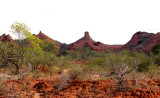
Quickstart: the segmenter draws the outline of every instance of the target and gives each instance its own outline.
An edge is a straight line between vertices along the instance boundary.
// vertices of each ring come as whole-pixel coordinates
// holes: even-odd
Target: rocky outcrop
[[[3,42],[14,42],[14,41],[10,35],[8,34],[9,35],[4,34],[0,36],[0,40]]]
[[[85,44],[89,44],[92,48],[92,44],[94,44],[96,42],[90,38],[89,32],[85,32],[85,33],[84,37],[83,37],[75,42],[71,44],[70,45],[70,50],[73,50],[85,47]]]
[[[125,44],[122,48],[123,49],[132,50],[132,51],[136,50],[137,51],[141,51],[141,50],[146,53],[150,51],[154,45],[158,44],[159,42],[160,44],[160,33],[155,34],[151,33],[143,32],[138,32],[134,34],[130,41]]]
[[[56,46],[60,47],[61,43],[57,41],[54,40],[46,35],[40,31],[38,35],[34,35],[36,34],[33,35],[39,38],[39,39],[44,40],[54,41],[56,44]]]
[[[98,41],[99,42],[96,42],[90,37],[89,32],[85,32],[85,33],[84,37],[83,37],[77,41],[69,45],[70,49],[69,47],[69,50],[81,49],[85,47],[89,47],[93,50],[98,51],[115,51],[119,50],[122,46],[123,45],[107,45],[102,43]]]

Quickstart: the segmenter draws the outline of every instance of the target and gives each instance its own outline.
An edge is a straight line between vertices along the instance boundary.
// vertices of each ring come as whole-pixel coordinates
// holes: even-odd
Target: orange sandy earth
[[[1,93],[1,98],[7,98],[15,95],[19,98],[125,98],[136,98],[160,98],[160,80],[138,80],[135,82],[127,80],[129,81],[126,83],[130,83],[134,88],[133,84],[139,84],[139,86],[136,86],[136,88],[128,90],[127,92],[121,92],[116,90],[114,85],[113,81],[109,80],[81,80],[69,81],[66,83],[66,87],[60,91],[58,91],[58,89],[57,82],[53,81],[54,80],[36,79],[28,79],[24,80],[8,80],[4,82],[5,88],[9,89],[7,91],[7,95]],[[16,98],[18,98],[17,97],[13,97]]]

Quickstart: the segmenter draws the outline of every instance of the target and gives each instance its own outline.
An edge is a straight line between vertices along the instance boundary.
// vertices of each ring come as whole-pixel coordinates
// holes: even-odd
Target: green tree
[[[46,38],[43,42],[41,47],[43,51],[48,52],[55,53],[53,54],[58,54],[59,50],[59,48],[57,47],[55,42],[51,40],[47,39]]]
[[[22,41],[25,40],[23,39],[30,36],[32,34],[28,31],[30,30],[28,26],[25,25],[27,24],[21,23],[16,22],[11,25],[11,29],[10,31],[17,36],[19,41],[18,44],[12,43],[1,43],[2,46],[0,48],[1,48],[0,52],[1,56],[4,60],[6,64],[9,62],[13,64],[14,65],[15,65],[16,70],[15,74],[18,74],[19,72],[19,68],[21,63],[22,65],[24,58],[25,49],[22,45]]]
[[[17,22],[14,22],[11,26],[11,30],[10,31],[17,36],[20,41],[21,41],[25,38],[30,35],[29,29],[30,30],[28,26],[26,24],[22,23],[20,23],[16,21]]]
[[[19,49],[18,46],[19,48],[19,44],[9,42],[3,43],[5,42],[0,42],[0,51],[1,61],[2,61],[4,66],[8,65],[8,63],[10,63],[14,65],[16,69],[15,75],[16,74],[20,73],[19,72],[19,68],[20,64],[24,63],[23,62],[24,56],[24,49]]]
[[[10,54],[12,60],[9,61],[13,61],[10,63],[13,63],[15,65],[16,69],[15,75],[16,74],[20,73],[19,72],[20,61],[21,62],[23,62],[23,59],[21,58],[24,58],[24,51],[25,51],[24,47],[22,47],[21,43],[22,45],[22,40],[25,40],[23,39],[31,35],[32,34],[28,31],[30,30],[28,26],[26,24],[17,22],[14,22],[11,26],[11,32],[17,36],[19,41],[20,41],[17,47],[16,52],[15,54],[14,52],[15,57],[13,57],[13,54]]]

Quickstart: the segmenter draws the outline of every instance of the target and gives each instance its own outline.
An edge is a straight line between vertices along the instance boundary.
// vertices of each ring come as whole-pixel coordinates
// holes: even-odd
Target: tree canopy
[[[30,34],[30,29],[26,24],[22,23],[20,23],[16,21],[17,22],[14,22],[11,26],[11,30],[10,31],[17,36],[20,41],[25,38],[29,36],[30,36],[31,32]]]

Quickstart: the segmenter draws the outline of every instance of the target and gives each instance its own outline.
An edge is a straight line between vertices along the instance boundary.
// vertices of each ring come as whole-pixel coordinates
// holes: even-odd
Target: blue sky
[[[160,5],[159,7],[160,1],[158,0],[1,0],[0,3],[0,34],[7,33],[5,34],[10,34],[15,38],[16,38],[13,34],[9,32],[10,26],[14,21],[17,21],[25,24],[30,27],[32,33],[38,34],[40,30],[47,35],[54,39],[59,41],[63,43],[71,43],[77,40],[83,36],[85,31],[89,31],[90,35],[94,40],[102,42],[106,44],[124,44],[129,41],[134,33],[138,31],[145,31],[149,32],[154,33],[160,32]]]

